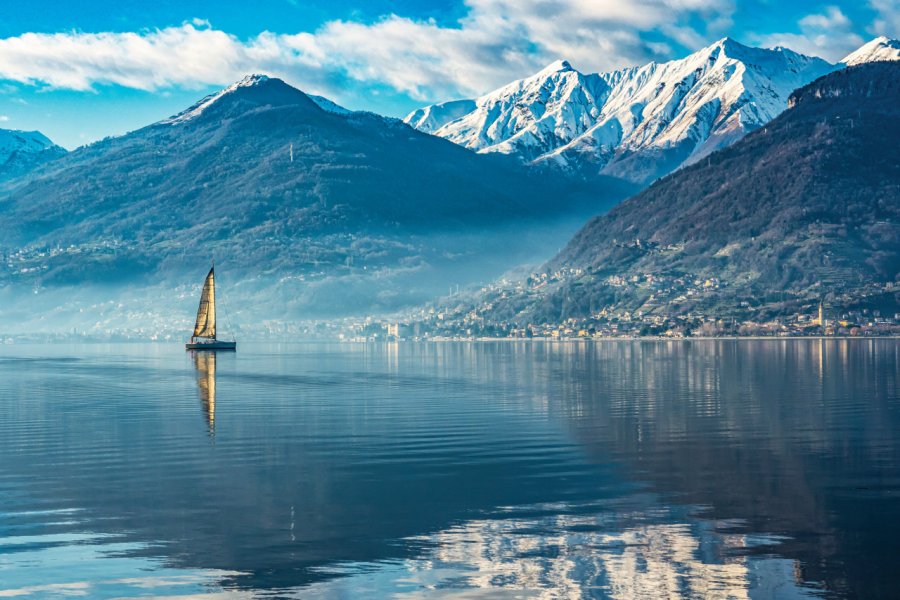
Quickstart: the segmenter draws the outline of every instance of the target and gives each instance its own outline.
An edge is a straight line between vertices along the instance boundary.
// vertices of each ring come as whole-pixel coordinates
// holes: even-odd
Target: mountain
[[[473,107],[458,118],[438,105],[417,110],[406,117],[406,123],[482,153],[511,154],[532,163],[556,165],[575,172],[608,174],[644,184],[730,144],[770,121],[786,108],[788,96],[795,89],[844,65],[835,65],[782,48],[764,49],[747,47],[727,37],[683,59],[598,74],[582,74],[565,61],[557,61],[534,76],[512,83],[477,99],[453,103],[457,110]],[[889,57],[893,41],[880,37],[847,58],[859,62]],[[434,113],[438,118],[423,118]]]
[[[311,94],[307,96],[324,111],[344,115],[351,113],[352,111],[340,105],[325,97]]]
[[[464,116],[476,108],[475,100],[457,100],[433,105],[416,110],[405,117],[404,121],[417,129],[426,133],[433,133],[448,123]]]
[[[900,41],[881,36],[867,43],[849,55],[842,59],[841,63],[848,66],[852,66],[868,62],[887,61],[895,61],[900,60]]]
[[[8,180],[28,172],[42,164],[66,154],[66,150],[54,144],[51,140],[41,133],[36,131],[28,132],[24,131],[0,129],[0,182]]]
[[[464,100],[426,107],[409,114],[404,121],[422,130],[439,136],[476,151],[518,155],[527,160],[532,161],[571,141],[584,132],[599,118],[602,105],[608,97],[614,84],[628,78],[629,70],[608,74],[582,75],[566,61],[557,61],[531,77],[514,82],[475,100]]]
[[[900,63],[878,62],[854,66],[825,76],[791,94],[786,112],[735,144],[665,178],[601,216],[591,220],[525,289],[483,301],[481,308],[490,319],[552,323],[604,313],[612,314],[732,316],[762,318],[805,310],[824,299],[836,309],[872,305],[894,313],[900,300],[900,171],[900,103]]]
[[[727,38],[684,59],[658,65],[652,64],[638,69],[610,94],[596,123],[582,135],[543,158],[565,166],[576,166],[596,159],[602,164],[602,172],[641,182],[648,182],[732,143],[747,133],[765,124],[785,109],[788,95],[795,89],[830,70],[830,66],[822,60],[804,56],[783,48],[771,50],[747,47]]]
[[[577,182],[534,172],[503,156],[479,156],[442,139],[418,132],[399,121],[367,113],[323,110],[319,102],[280,80],[253,75],[203,99],[177,115],[128,134],[88,145],[0,188],[0,242],[5,268],[0,271],[0,326],[18,325],[41,305],[45,322],[30,325],[46,328],[74,317],[89,320],[93,329],[115,329],[138,321],[156,330],[171,324],[171,313],[188,319],[201,277],[214,257],[223,289],[246,322],[344,316],[391,310],[434,296],[449,286],[496,276],[508,268],[558,248],[585,217],[628,195],[627,188]],[[145,316],[123,318],[122,310]]]
[[[532,77],[512,83],[475,101],[458,101],[450,106],[438,105],[419,110],[406,117],[405,121],[427,132],[432,132],[462,146],[481,152],[494,152],[517,155],[530,161],[535,160],[586,131],[599,116],[598,107],[608,96],[612,83],[618,75],[584,75],[573,69],[567,61],[557,61]],[[453,113],[468,109],[473,106],[472,110],[452,120]]]

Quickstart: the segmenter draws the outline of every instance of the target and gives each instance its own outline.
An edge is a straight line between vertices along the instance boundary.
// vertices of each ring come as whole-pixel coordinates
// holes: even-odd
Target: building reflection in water
[[[311,597],[327,597],[357,589],[401,590],[405,588],[443,590],[466,590],[479,597],[473,590],[493,590],[498,596],[523,597],[543,599],[597,597],[616,599],[651,598],[699,598],[744,600],[756,597],[819,598],[822,589],[802,579],[798,562],[764,550],[777,548],[782,540],[777,536],[730,533],[742,524],[687,517],[684,521],[660,506],[658,512],[673,518],[673,522],[645,522],[647,515],[620,513],[588,515],[567,514],[501,519],[476,519],[412,540],[433,549],[423,557],[392,564],[390,570],[379,564],[344,566],[333,569],[333,574],[348,577],[315,584],[307,589]],[[530,507],[537,513],[567,510],[564,506],[552,505]],[[528,507],[509,508],[514,512],[528,512]]]
[[[207,422],[210,436],[215,436],[216,386],[216,351],[201,351],[199,352],[193,352],[193,363],[197,373],[198,390],[204,413]]]

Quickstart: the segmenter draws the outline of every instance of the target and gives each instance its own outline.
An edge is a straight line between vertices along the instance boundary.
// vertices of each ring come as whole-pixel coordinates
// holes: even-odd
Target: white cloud
[[[147,33],[64,33],[52,34],[30,33],[0,40],[0,75],[5,79],[32,84],[41,83],[57,88],[88,90],[95,84],[116,84],[137,89],[152,90],[167,86],[182,85],[198,87],[213,82],[219,82],[224,77],[233,78],[238,65],[253,48],[253,44],[245,45],[226,33],[208,28],[198,29],[193,23]]]
[[[0,115],[0,122],[8,122],[9,120],[9,116],[5,115]]]
[[[863,44],[865,40],[853,31],[853,22],[836,6],[826,6],[821,13],[810,14],[800,19],[798,23],[800,33],[777,33],[754,37],[753,41],[766,46],[784,46],[801,53],[817,56],[836,62]]]
[[[900,36],[900,0],[870,0],[869,5],[878,15],[868,30],[874,34],[895,37]]]
[[[244,41],[197,19],[178,27],[140,32],[112,33],[29,33],[0,40],[0,78],[28,84],[86,91],[107,83],[145,90],[179,87],[195,88],[230,82],[249,72],[263,71],[282,76],[312,92],[341,97],[342,84],[384,85],[421,100],[478,94],[529,73],[558,58],[567,58],[583,70],[604,70],[665,57],[677,44],[693,47],[720,36],[729,25],[735,0],[467,0],[468,13],[455,27],[391,15],[371,24],[332,20],[313,33],[277,34],[266,32]],[[701,31],[676,23],[707,22]],[[656,32],[653,41],[645,41],[642,34]]]
[[[799,24],[803,30],[821,30],[826,31],[848,29],[852,24],[850,20],[843,13],[837,6],[825,7],[825,12],[820,14],[811,14],[800,19]]]

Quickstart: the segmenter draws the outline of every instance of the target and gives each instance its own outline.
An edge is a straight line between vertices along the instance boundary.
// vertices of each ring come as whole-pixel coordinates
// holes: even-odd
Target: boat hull
[[[236,341],[221,341],[217,340],[215,341],[202,343],[196,342],[190,342],[185,344],[187,350],[236,350]]]

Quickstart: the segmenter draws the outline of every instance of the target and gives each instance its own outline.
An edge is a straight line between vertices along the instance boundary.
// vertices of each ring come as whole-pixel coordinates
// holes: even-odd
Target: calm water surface
[[[717,598],[896,597],[900,583],[900,342],[892,340],[756,341],[342,345],[243,345],[237,354],[191,355],[176,345],[0,346],[0,597],[47,598],[211,597],[216,598]]]

